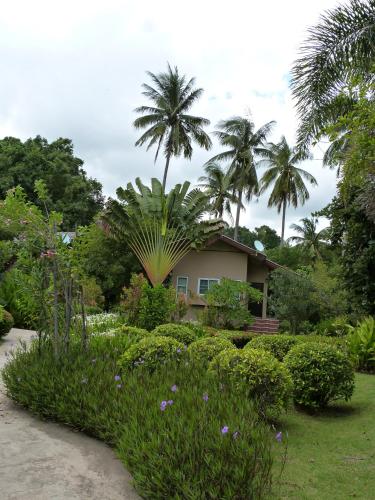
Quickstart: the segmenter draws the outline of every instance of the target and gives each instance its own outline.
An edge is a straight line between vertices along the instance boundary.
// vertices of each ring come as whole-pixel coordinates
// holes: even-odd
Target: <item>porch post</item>
[[[266,319],[267,317],[267,305],[268,287],[268,281],[267,279],[264,283],[263,293],[262,312],[262,319]]]

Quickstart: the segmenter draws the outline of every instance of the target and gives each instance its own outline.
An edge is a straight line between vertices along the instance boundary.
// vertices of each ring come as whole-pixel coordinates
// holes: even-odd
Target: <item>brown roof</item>
[[[224,235],[219,235],[214,238],[207,243],[207,247],[208,246],[218,241],[221,241],[255,258],[264,262],[268,268],[273,270],[282,266],[268,259],[266,255],[260,252],[229,237]]]

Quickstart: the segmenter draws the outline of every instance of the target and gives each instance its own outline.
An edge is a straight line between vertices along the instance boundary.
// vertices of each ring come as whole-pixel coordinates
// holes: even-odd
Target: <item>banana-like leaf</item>
[[[141,263],[151,282],[154,286],[163,282],[179,261],[193,248],[199,248],[210,238],[223,230],[225,223],[220,219],[203,220],[203,215],[209,211],[209,196],[197,189],[189,191],[190,183],[178,184],[165,196],[161,183],[156,179],[152,179],[151,188],[144,186],[138,177],[135,181],[139,191],[138,193],[130,182],[126,189],[118,188],[117,193],[119,201],[110,200],[102,219],[108,226],[112,235],[122,241],[126,241]]]

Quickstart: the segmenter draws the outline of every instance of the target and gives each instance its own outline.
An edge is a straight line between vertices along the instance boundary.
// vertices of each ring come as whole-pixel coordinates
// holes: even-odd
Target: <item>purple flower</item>
[[[235,431],[232,436],[234,438],[232,439],[237,439],[239,435],[239,432],[237,431]]]
[[[121,379],[122,378],[118,375],[115,375],[114,380],[116,381],[120,381]]]
[[[228,433],[229,428],[228,426],[224,426],[221,430],[221,433],[224,434]]]
[[[179,347],[177,350],[177,353],[181,353],[181,349]]]
[[[162,401],[160,404],[160,409],[161,411],[165,411],[166,408],[168,403],[166,402],[168,401]]]
[[[173,400],[168,400],[167,404],[171,406],[173,404]]]
[[[122,388],[122,384],[118,384],[116,385],[117,389],[121,389]]]
[[[281,431],[277,433],[275,437],[278,442],[281,443],[282,441],[282,433]]]
[[[178,390],[177,385],[174,384],[171,388],[171,390],[172,392],[176,392]]]
[[[203,395],[203,399],[206,403],[208,401],[209,397],[207,393],[204,393]]]

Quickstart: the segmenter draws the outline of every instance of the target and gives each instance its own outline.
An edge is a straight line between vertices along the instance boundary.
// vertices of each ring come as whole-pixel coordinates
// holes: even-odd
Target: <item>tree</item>
[[[186,81],[186,76],[180,76],[176,66],[173,70],[168,64],[168,71],[157,75],[147,72],[155,87],[143,83],[143,95],[152,101],[155,106],[142,106],[135,109],[137,113],[144,115],[134,121],[135,128],[148,130],[136,141],[136,147],[148,143],[147,150],[157,144],[155,158],[156,162],[161,147],[163,147],[166,160],[163,179],[163,191],[165,191],[166,182],[171,156],[179,156],[183,153],[184,157],[190,159],[193,151],[192,141],[207,150],[212,146],[211,140],[202,128],[210,124],[208,119],[187,114],[191,107],[201,96],[203,92],[203,88],[194,88],[195,78]]]
[[[328,11],[322,16],[318,25],[310,28],[308,37],[301,48],[301,56],[294,64],[292,71],[292,80],[291,84],[293,95],[296,100],[297,108],[300,119],[297,144],[300,149],[306,149],[312,141],[326,125],[351,108],[352,100],[345,92],[340,96],[340,90],[344,90],[346,85],[353,79],[360,78],[367,82],[374,82],[373,66],[375,58],[375,0],[350,0],[347,4]]]
[[[215,162],[230,161],[229,165],[228,174],[232,177],[234,188],[237,194],[237,208],[235,224],[234,239],[238,240],[238,232],[240,215],[240,211],[243,206],[242,201],[243,195],[248,202],[259,190],[255,161],[255,156],[258,150],[263,144],[271,130],[275,122],[272,121],[262,126],[256,132],[254,124],[250,119],[242,117],[236,116],[226,120],[222,121],[216,126],[220,129],[214,132],[221,145],[229,149],[213,157],[208,163]]]
[[[302,225],[295,224],[291,224],[290,228],[300,235],[290,237],[289,241],[299,244],[306,250],[307,250],[313,260],[322,258],[321,253],[321,247],[327,239],[329,234],[327,227],[317,232],[317,226],[318,218],[311,216],[313,217],[300,219]]]
[[[105,306],[108,307],[119,301],[122,288],[130,283],[132,273],[141,272],[141,266],[131,250],[126,247],[115,239],[108,236],[103,229],[98,223],[93,223],[88,226],[79,228],[77,236],[73,241],[73,251],[76,259],[84,270],[87,276],[94,278],[100,286],[105,298]]]
[[[72,140],[60,138],[50,143],[45,139],[38,136],[23,142],[18,138],[8,137],[0,141],[0,198],[4,198],[8,190],[18,185],[22,187],[29,201],[41,207],[41,203],[34,189],[35,181],[43,180],[49,193],[46,203],[50,211],[57,211],[62,214],[63,218],[62,228],[66,230],[74,230],[76,226],[89,224],[103,206],[102,185],[96,180],[88,177],[82,167],[84,161],[74,156]]]
[[[304,179],[308,181],[313,185],[317,185],[316,179],[311,174],[304,170],[295,166],[300,161],[304,158],[296,149],[289,146],[284,136],[278,144],[269,143],[263,148],[259,148],[259,153],[264,159],[259,163],[265,163],[268,167],[260,182],[261,187],[260,192],[262,193],[272,185],[273,187],[268,202],[269,207],[276,206],[279,214],[282,209],[282,219],[281,244],[284,244],[286,207],[291,204],[296,208],[299,203],[304,204],[309,197],[309,193],[304,183]]]
[[[272,249],[280,245],[280,238],[277,234],[275,230],[266,225],[261,225],[263,226],[258,227],[251,231],[245,226],[239,226],[238,231],[238,241],[254,249],[254,242],[259,239],[263,244],[266,250]],[[224,234],[232,238],[233,238],[235,228],[231,227],[227,227],[224,231]]]
[[[211,211],[219,218],[223,217],[224,211],[232,220],[231,203],[236,203],[237,199],[233,191],[233,182],[232,178],[229,174],[224,172],[218,164],[212,163],[205,166],[205,171],[207,175],[199,177],[199,187],[203,188],[211,201]]]
[[[136,182],[139,192],[129,183],[126,189],[118,188],[117,193],[119,201],[109,200],[103,219],[109,232],[116,238],[130,247],[141,263],[154,287],[164,282],[168,275],[180,260],[193,248],[199,248],[207,240],[217,233],[222,231],[224,224],[220,219],[203,220],[203,215],[209,211],[209,199],[207,195],[198,189],[194,189],[189,192],[190,183],[178,184],[166,195],[161,184],[156,178],[152,179],[151,189],[144,185],[137,177]]]

